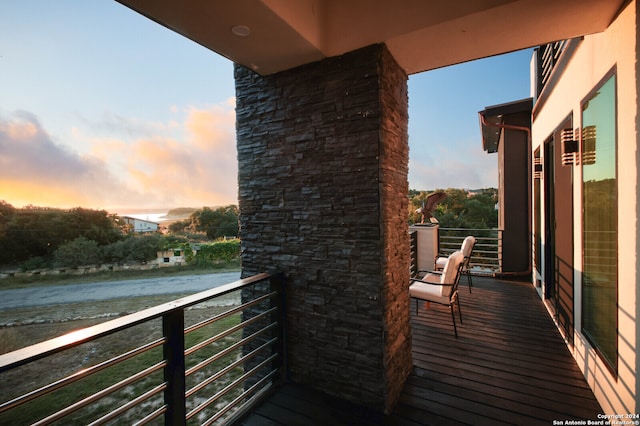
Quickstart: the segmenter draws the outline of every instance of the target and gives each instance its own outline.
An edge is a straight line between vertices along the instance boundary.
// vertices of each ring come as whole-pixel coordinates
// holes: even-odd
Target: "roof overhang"
[[[535,46],[549,42],[603,31],[612,21],[626,0],[459,0],[453,3],[416,0],[172,0],[116,0],[124,5],[216,52],[263,75],[271,74],[328,57],[340,55],[373,44],[385,43],[401,67],[409,74]]]
[[[487,107],[478,113],[479,117],[482,139],[483,150],[489,153],[497,153],[501,135],[504,129],[520,127],[522,129],[523,126],[513,125],[509,121],[509,116],[524,113],[530,118],[533,105],[533,98],[529,98],[521,100]],[[528,128],[530,130],[530,120]]]

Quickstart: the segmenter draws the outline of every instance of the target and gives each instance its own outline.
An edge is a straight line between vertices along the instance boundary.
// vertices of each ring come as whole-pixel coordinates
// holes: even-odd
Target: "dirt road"
[[[238,280],[240,276],[239,272],[196,275],[164,277],[116,281],[36,287],[31,288],[0,290],[0,311],[12,309],[93,301],[166,294],[193,293],[209,289]]]

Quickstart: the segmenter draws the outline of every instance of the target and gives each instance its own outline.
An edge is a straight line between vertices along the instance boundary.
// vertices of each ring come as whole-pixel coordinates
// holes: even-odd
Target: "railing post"
[[[503,238],[503,230],[498,230],[498,260],[499,274],[503,274],[503,242],[502,244]]]
[[[184,313],[184,309],[179,309],[163,315],[163,331],[166,341],[163,347],[163,354],[167,364],[164,370],[164,379],[167,384],[164,394],[164,399],[167,406],[167,410],[165,414],[165,425],[186,425],[186,406],[185,395],[186,391],[185,378],[185,362]]]
[[[417,231],[409,231],[410,239],[410,277],[415,277],[418,273],[418,261],[417,263],[418,252]],[[439,241],[438,244],[439,246]]]

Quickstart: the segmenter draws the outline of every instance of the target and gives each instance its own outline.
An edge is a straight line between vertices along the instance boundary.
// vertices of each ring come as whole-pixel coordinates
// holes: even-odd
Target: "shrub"
[[[127,245],[126,240],[121,240],[103,247],[103,258],[106,263],[120,263],[125,262],[128,256]]]
[[[218,263],[231,261],[238,258],[240,254],[240,240],[230,240],[228,241],[222,241],[209,244],[202,244],[195,256],[194,261],[197,266],[205,267],[206,266],[212,266]]]
[[[134,235],[127,238],[104,247],[104,259],[108,262],[127,262],[125,261],[141,262],[155,259],[158,251],[162,250],[166,245],[161,235],[153,233],[154,234]]]
[[[46,269],[51,268],[52,264],[51,260],[41,256],[37,256],[30,259],[24,262],[20,265],[20,269],[24,272],[26,271],[30,271],[38,269]]]
[[[54,253],[54,266],[76,268],[81,265],[93,264],[98,263],[101,259],[101,250],[97,242],[83,237],[78,237],[72,241],[61,245]]]

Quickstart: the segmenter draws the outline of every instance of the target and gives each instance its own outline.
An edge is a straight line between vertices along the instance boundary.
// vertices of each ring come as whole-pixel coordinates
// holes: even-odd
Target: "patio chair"
[[[474,236],[467,236],[463,241],[460,251],[462,251],[464,256],[462,270],[461,268],[461,273],[467,276],[467,281],[469,289],[469,292],[471,292],[472,282],[471,275],[469,271],[469,264],[476,240]],[[445,264],[447,260],[447,257],[442,256],[436,258],[435,263],[435,270],[438,271],[444,269]]]
[[[416,315],[418,315],[418,304],[420,300],[448,306],[451,312],[455,337],[457,338],[457,330],[454,311],[454,304],[457,304],[460,317],[460,321],[462,324],[462,318],[458,296],[458,286],[462,264],[464,257],[461,251],[456,251],[449,256],[445,263],[444,268],[441,272],[433,273],[428,272],[420,279],[412,279],[409,289],[410,296],[416,300]]]

